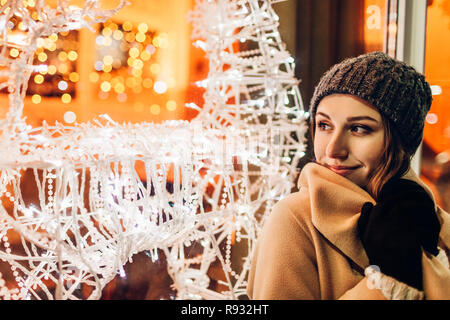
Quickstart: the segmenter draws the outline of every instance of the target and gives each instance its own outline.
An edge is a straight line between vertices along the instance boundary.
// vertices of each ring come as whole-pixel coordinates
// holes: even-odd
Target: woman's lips
[[[336,173],[340,175],[345,176],[351,173],[356,169],[360,167],[358,166],[337,166],[327,165],[328,168]]]

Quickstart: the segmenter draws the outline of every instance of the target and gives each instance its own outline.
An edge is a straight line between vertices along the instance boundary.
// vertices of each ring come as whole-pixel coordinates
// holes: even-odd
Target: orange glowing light
[[[106,81],[103,81],[100,86],[101,90],[104,92],[109,92],[111,90],[111,86],[110,82]]]
[[[116,40],[121,40],[123,38],[123,34],[122,31],[118,30],[115,30],[113,33],[113,38]]]
[[[68,104],[66,103],[70,103],[72,99],[71,95],[67,93],[64,93],[61,97],[62,102]]]
[[[134,47],[130,49],[129,52],[129,56],[133,58],[137,58],[139,55],[139,49],[138,49],[135,47]]]
[[[45,52],[41,52],[37,55],[39,56],[37,57],[39,61],[44,62],[46,61],[48,57],[46,53]]]
[[[157,104],[152,104],[150,107],[150,112],[155,115],[161,114],[160,113],[160,106]]]
[[[138,32],[135,37],[136,39],[136,41],[140,42],[144,42],[146,38],[146,35],[144,33]]]
[[[38,74],[34,76],[34,81],[36,84],[40,84],[44,82],[44,77],[40,74]]]
[[[106,37],[110,37],[111,36],[113,31],[110,29],[112,28],[106,27],[102,30],[102,35]]]
[[[128,21],[127,21],[123,23],[122,27],[124,31],[131,31],[133,27],[132,23]]]
[[[144,22],[143,22],[139,24],[138,27],[138,31],[144,34],[148,31],[148,25]]]
[[[68,72],[68,68],[67,64],[63,63],[61,63],[58,67],[58,71],[63,74],[67,73]]]
[[[67,58],[71,61],[75,61],[78,57],[78,55],[76,51],[71,50],[67,55]]]
[[[54,42],[56,42],[58,39],[58,35],[54,33],[52,34],[47,38],[50,40]]]
[[[78,82],[79,80],[79,74],[76,72],[71,72],[69,75],[69,80],[73,82]]]
[[[34,104],[39,104],[41,101],[42,100],[40,95],[38,94],[34,94],[31,99]]]
[[[176,102],[173,100],[169,100],[166,104],[166,106],[167,110],[172,111],[176,110],[177,106]]]
[[[58,54],[58,59],[61,61],[66,61],[67,59],[67,53],[64,51],[60,51]]]
[[[12,48],[9,53],[10,53],[10,56],[14,58],[18,57],[19,55],[19,50],[15,48]]]
[[[55,65],[49,65],[47,71],[48,74],[53,75],[56,73],[57,69]]]

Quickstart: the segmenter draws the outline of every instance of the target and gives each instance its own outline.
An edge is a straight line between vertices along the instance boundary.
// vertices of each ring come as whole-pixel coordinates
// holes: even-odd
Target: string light
[[[34,68],[28,86],[28,94],[31,95],[31,101],[36,104],[41,103],[44,98],[50,96],[61,97],[61,101],[67,102],[71,100],[75,88],[73,84],[79,81],[79,75],[76,71],[76,61],[78,58],[78,54],[76,50],[78,46],[77,31],[70,32],[52,33],[46,37],[38,37],[36,40],[36,49],[34,55],[34,63],[39,64],[39,68]],[[9,21],[13,30],[20,30],[23,32],[29,32],[29,23],[21,16],[14,22]],[[30,18],[40,21],[40,18],[35,18],[32,14]],[[70,98],[66,96],[62,98],[63,93],[69,94]],[[18,52],[18,48],[12,48]]]
[[[113,89],[116,94],[116,98],[119,102],[124,101],[124,98],[134,94],[139,94],[148,89],[154,89],[155,80],[153,77],[160,72],[160,66],[155,62],[154,57],[156,50],[152,43],[154,33],[146,22],[142,22],[134,24],[130,21],[126,21],[121,24],[109,20],[100,26],[99,34],[96,38],[96,42],[98,53],[98,58],[94,65],[94,69],[100,74],[109,73],[112,75],[111,84],[111,89],[108,84],[99,83],[99,89],[104,92],[109,92]],[[92,82],[98,82],[92,76],[90,78]],[[126,95],[119,98],[119,94],[124,94]],[[162,89],[161,84],[156,87]],[[162,93],[166,93],[167,87]],[[153,92],[146,92],[147,95]]]
[[[125,278],[123,265],[137,253],[145,249],[154,261],[159,260],[158,249],[163,251],[178,299],[237,299],[245,295],[246,281],[250,266],[250,258],[262,223],[276,200],[290,192],[297,174],[296,167],[304,145],[293,138],[293,134],[301,139],[306,131],[304,115],[292,65],[286,64],[287,53],[280,39],[266,37],[276,30],[276,18],[268,1],[262,8],[258,0],[218,1],[197,0],[196,8],[190,19],[194,22],[193,37],[204,39],[204,47],[211,66],[205,86],[205,102],[194,122],[170,121],[159,124],[150,123],[118,124],[106,114],[91,122],[68,127],[60,124],[35,128],[26,125],[21,117],[25,70],[30,68],[3,51],[9,64],[9,80],[12,88],[8,118],[2,124],[1,192],[14,214],[0,214],[1,258],[10,264],[16,288],[9,289],[0,281],[0,295],[13,299],[99,299],[106,284],[118,274]],[[35,45],[42,32],[50,34],[67,25],[77,28],[100,21],[84,17],[107,17],[115,12],[103,13],[96,9],[91,12],[92,0],[83,12],[64,1],[57,1],[58,11],[39,6],[42,29],[30,24],[28,39]],[[145,77],[155,80],[150,73],[139,78],[126,72],[119,79],[116,70],[99,72],[97,85],[111,87],[123,82],[132,84],[131,92],[142,90]],[[30,165],[40,203],[35,207],[23,202],[21,172]],[[227,288],[219,292],[212,289],[208,271],[215,261],[220,263],[225,280],[220,283]],[[258,40],[258,49],[234,52],[224,43],[238,43],[241,37]],[[232,254],[234,243],[244,241],[242,263],[236,267]],[[136,103],[132,107],[137,111],[160,113],[161,105]],[[6,233],[18,230],[20,256],[13,251]],[[137,173],[135,165],[137,161],[145,162],[145,185]],[[22,57],[34,57],[33,46],[20,48]],[[201,252],[193,257],[185,249],[196,244]],[[165,191],[171,173],[175,188],[170,192]],[[289,91],[292,95],[291,104],[285,106],[283,98]],[[152,87],[163,86],[167,91],[167,83],[157,79]],[[110,93],[98,90],[99,99],[107,99]],[[16,11],[16,1],[7,1],[8,8]],[[274,62],[282,65],[275,77],[273,73]],[[261,101],[266,113],[260,118],[261,109],[255,101]],[[60,98],[71,100],[73,96],[65,91]],[[166,103],[166,108],[177,107],[174,100]],[[111,31],[120,29],[120,25],[108,24]],[[279,112],[279,102],[290,113]],[[266,91],[273,92],[270,100],[263,95]],[[66,112],[65,121],[76,121]],[[256,76],[253,67],[257,61],[259,71]],[[244,20],[242,4],[248,9]],[[148,64],[141,71],[149,72]]]

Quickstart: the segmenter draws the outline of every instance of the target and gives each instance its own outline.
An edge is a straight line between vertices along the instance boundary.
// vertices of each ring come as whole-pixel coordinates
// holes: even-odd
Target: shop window
[[[424,135],[423,150],[422,173],[434,184],[437,191],[437,195],[444,209],[449,210],[450,206],[450,116],[449,108],[450,104],[450,41],[450,2],[443,0],[428,0],[425,51],[425,75],[432,88],[433,100],[431,108],[426,117]]]

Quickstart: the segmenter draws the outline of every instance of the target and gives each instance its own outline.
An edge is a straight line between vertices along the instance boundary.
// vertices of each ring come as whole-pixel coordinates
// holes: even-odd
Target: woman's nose
[[[348,142],[346,137],[345,134],[341,133],[342,132],[335,131],[332,136],[328,143],[326,150],[327,156],[330,158],[335,158],[342,159],[347,157],[348,155]]]

